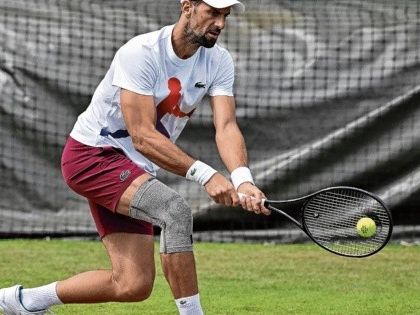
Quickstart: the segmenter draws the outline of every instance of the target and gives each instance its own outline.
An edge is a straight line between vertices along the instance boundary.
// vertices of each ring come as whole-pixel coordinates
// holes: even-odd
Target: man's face
[[[193,5],[193,6],[191,15],[184,31],[187,37],[192,44],[198,44],[203,47],[210,48],[216,44],[218,37],[225,26],[226,19],[230,12],[230,7],[221,9],[217,9],[210,6],[203,2]]]

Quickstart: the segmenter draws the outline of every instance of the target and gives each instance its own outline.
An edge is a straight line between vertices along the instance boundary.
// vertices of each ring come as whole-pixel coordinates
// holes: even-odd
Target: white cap
[[[214,8],[220,9],[232,6],[234,6],[239,12],[243,13],[245,10],[245,6],[240,1],[234,0],[201,0],[210,6]],[[180,3],[184,2],[186,0],[180,0]]]

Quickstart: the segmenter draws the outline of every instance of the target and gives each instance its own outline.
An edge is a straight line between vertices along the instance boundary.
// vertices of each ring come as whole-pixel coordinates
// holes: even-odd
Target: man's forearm
[[[184,176],[188,179],[196,182],[204,186],[213,176],[217,171],[210,166],[200,161],[195,160],[168,139],[160,134],[160,132],[150,131],[145,135],[140,136],[132,136],[134,145],[137,150],[150,160],[162,168],[177,175]]]
[[[236,123],[231,123],[227,124],[223,129],[216,131],[216,142],[220,156],[225,165],[229,172],[231,172],[239,167],[248,165],[247,152],[244,139],[242,134]]]
[[[170,172],[181,176],[185,176],[188,170],[195,160],[164,136],[156,131],[151,131],[141,136],[132,135],[133,143],[137,151],[138,151],[147,158],[160,167]]]

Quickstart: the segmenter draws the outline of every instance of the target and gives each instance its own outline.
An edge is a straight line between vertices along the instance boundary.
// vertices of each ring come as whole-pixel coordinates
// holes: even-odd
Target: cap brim
[[[223,1],[219,0],[203,0],[204,2],[213,7],[219,9],[230,7],[232,7],[239,12],[242,13],[245,11],[245,7],[244,4],[236,0],[227,0]]]

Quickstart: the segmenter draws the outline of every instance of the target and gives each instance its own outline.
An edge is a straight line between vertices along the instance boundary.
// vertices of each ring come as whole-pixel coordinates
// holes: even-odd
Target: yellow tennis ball
[[[356,228],[359,235],[366,238],[374,236],[376,233],[376,226],[375,222],[371,218],[365,217],[362,218],[358,220]]]

